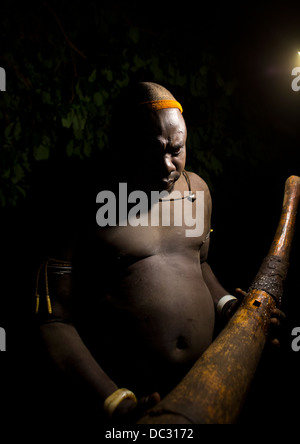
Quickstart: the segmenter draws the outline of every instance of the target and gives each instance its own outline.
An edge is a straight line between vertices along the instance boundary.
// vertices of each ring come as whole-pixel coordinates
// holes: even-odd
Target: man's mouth
[[[170,190],[173,188],[177,179],[175,178],[165,178],[161,180],[162,185],[162,189],[165,190],[169,191]]]
[[[175,179],[169,179],[165,178],[161,180],[163,181],[162,182],[166,184],[166,185],[173,184],[175,181]]]
[[[171,174],[170,176],[166,177],[156,176],[152,182],[152,186],[153,186],[158,190],[170,191],[174,187],[175,183],[178,179],[180,175],[178,177],[177,174]]]

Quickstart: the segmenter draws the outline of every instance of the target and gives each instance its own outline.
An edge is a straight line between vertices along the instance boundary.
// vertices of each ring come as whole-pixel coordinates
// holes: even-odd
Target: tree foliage
[[[152,21],[133,8],[126,2],[109,4],[102,6],[101,2],[89,0],[82,2],[76,1],[69,4],[62,2],[43,3],[31,9],[12,2],[4,8],[0,33],[0,65],[5,68],[7,79],[7,92],[0,92],[0,119],[1,123],[0,142],[0,205],[13,205],[30,193],[32,172],[51,159],[93,158],[93,154],[107,148],[113,101],[131,80],[145,80],[161,83],[171,90],[183,106],[188,128],[188,166],[210,182],[212,176],[222,173],[224,158],[242,155],[241,146],[249,143],[248,135],[242,127],[237,131],[239,115],[234,78],[226,78],[216,60],[215,51],[201,40],[198,45],[191,45],[191,36],[188,24],[183,25],[180,34],[175,25],[164,26],[163,16]]]

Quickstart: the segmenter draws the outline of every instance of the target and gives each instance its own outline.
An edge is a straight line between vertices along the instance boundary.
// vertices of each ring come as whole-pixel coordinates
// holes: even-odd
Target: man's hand
[[[232,301],[232,302],[229,306],[226,311],[225,316],[226,320],[228,320],[232,317],[239,307],[247,293],[241,289],[240,288],[236,288],[235,292],[235,296],[237,299]]]
[[[280,342],[278,338],[277,338],[282,321],[284,321],[286,317],[284,313],[280,309],[276,308],[271,311],[270,326],[269,339],[271,344],[276,347],[280,347]],[[240,288],[236,288],[235,293],[236,298],[237,296],[237,300],[231,305],[226,314],[228,319],[232,317],[235,312],[240,305],[247,293]]]
[[[160,397],[159,393],[155,392],[150,395],[146,397],[141,398],[137,403],[130,399],[126,399],[122,402],[120,404],[115,411],[112,418],[112,422],[119,423],[136,423],[142,416],[147,410],[155,406],[160,401]]]
[[[284,313],[280,310],[280,309],[277,308],[273,309],[271,313],[270,326],[270,332],[269,334],[270,342],[273,346],[278,347],[280,346],[280,342],[278,338],[277,338],[279,331],[281,327],[282,321],[284,321],[286,317]]]

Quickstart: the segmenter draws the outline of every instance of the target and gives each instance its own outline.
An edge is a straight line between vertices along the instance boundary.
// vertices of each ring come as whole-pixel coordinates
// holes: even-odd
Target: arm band
[[[226,295],[219,299],[216,309],[217,311],[217,313],[221,316],[222,316],[222,312],[225,305],[230,301],[238,300],[237,299],[237,298],[231,295]]]
[[[114,412],[122,401],[128,398],[134,400],[136,403],[137,401],[136,397],[133,392],[125,388],[120,388],[122,389],[118,389],[105,399],[104,404],[104,409],[107,414],[111,418]]]

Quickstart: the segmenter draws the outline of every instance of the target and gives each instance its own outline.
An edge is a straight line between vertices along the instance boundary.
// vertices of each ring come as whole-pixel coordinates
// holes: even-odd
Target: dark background
[[[126,83],[126,79],[158,81],[171,90],[183,105],[186,122],[191,134],[188,145],[188,165],[203,176],[210,184],[213,201],[213,232],[211,244],[210,263],[220,281],[232,293],[236,287],[248,288],[271,244],[280,215],[285,180],[291,175],[299,175],[300,94],[291,90],[292,68],[300,64],[300,30],[299,26],[300,8],[291,2],[223,3],[207,6],[204,2],[177,4],[164,3],[100,2],[90,1],[34,3],[18,5],[14,2],[1,7],[0,65],[6,69],[7,91],[1,93],[1,181],[2,197],[1,220],[1,271],[0,326],[7,330],[7,351],[0,356],[7,402],[1,404],[8,416],[33,418],[43,406],[43,391],[48,377],[39,361],[33,325],[33,297],[36,268],[41,256],[69,232],[70,225],[57,232],[58,221],[66,214],[80,214],[81,187],[88,175],[89,167],[104,149],[106,132],[113,101]],[[298,381],[300,354],[291,350],[292,328],[300,326],[299,255],[299,225],[296,231],[282,306],[287,318],[281,333],[281,349],[274,351],[266,349],[240,419],[241,424],[251,424],[254,420],[278,425],[295,422],[298,414],[295,410],[300,394]],[[84,98],[99,91],[107,107],[87,110],[90,114],[83,133],[76,133],[74,124],[59,124],[73,106],[83,107]],[[102,73],[95,83],[85,82],[95,70]],[[2,134],[11,123],[14,132],[9,141]],[[91,153],[83,143],[88,138],[94,146]],[[32,409],[27,408],[31,398],[36,403]],[[75,88],[77,84],[90,86],[80,90]],[[19,115],[22,131],[16,129]],[[99,170],[110,167],[99,162]],[[74,139],[73,149],[68,145]],[[213,129],[206,133],[209,124]],[[43,64],[46,59],[54,62]]]

